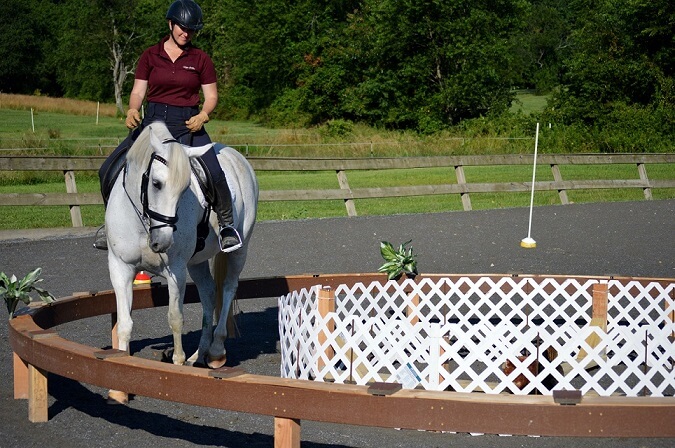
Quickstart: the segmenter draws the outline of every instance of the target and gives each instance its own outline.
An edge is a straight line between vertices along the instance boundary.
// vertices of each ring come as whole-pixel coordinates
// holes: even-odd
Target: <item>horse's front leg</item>
[[[186,269],[184,266],[179,269],[172,269],[166,276],[169,295],[168,320],[173,336],[174,347],[172,360],[174,364],[181,365],[185,363],[186,358],[182,343],[182,336],[184,323],[183,308],[183,303],[186,284]]]
[[[133,288],[132,284],[135,273],[135,269],[117,258],[111,251],[108,256],[110,277],[115,293],[116,299],[117,321],[113,333],[113,339],[112,343],[113,347],[123,351],[129,352],[129,343],[133,326],[133,322],[131,316],[131,312],[133,301]],[[108,401],[126,404],[128,401],[128,393],[111,389],[108,393]]]
[[[202,331],[198,350],[189,358],[187,363],[191,365],[197,362],[204,361],[213,337],[213,326],[216,288],[209,267],[208,261],[191,266],[188,268],[191,277],[198,289],[199,297],[202,304],[203,313],[202,320]]]

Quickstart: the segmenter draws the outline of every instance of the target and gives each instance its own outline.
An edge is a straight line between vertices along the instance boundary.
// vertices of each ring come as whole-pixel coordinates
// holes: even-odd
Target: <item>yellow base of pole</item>
[[[522,239],[520,245],[520,246],[524,248],[535,248],[536,246],[536,241],[533,239],[529,237]]]

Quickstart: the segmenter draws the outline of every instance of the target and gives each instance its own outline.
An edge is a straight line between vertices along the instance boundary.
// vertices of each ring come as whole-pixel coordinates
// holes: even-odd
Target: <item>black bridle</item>
[[[142,214],[137,210],[137,212],[144,222],[146,222],[149,227],[149,232],[155,229],[166,227],[171,227],[174,232],[178,221],[178,216],[167,216],[156,212],[150,209],[148,203],[148,189],[151,169],[154,159],[168,167],[167,161],[162,157],[153,152],[148,163],[147,169],[142,176],[141,189],[140,196],[143,209]],[[162,223],[158,225],[150,226],[150,219]],[[126,179],[126,168],[123,184]],[[126,185],[123,186],[126,192]]]

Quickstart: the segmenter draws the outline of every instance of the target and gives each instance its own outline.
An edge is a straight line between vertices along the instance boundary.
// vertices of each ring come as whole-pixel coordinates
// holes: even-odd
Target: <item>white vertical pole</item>
[[[96,119],[96,125],[100,124],[99,123],[99,114],[100,106],[100,102],[101,101],[97,102]]]
[[[32,132],[35,133],[34,118],[33,108],[31,108],[31,118]]]
[[[536,242],[531,236],[532,219],[533,209],[533,204],[535,184],[536,173],[537,157],[538,145],[539,123],[537,123],[536,127],[535,144],[534,155],[533,170],[531,188],[530,208],[529,215],[528,232],[528,236],[521,241],[521,247],[526,248],[532,248],[536,247]]]

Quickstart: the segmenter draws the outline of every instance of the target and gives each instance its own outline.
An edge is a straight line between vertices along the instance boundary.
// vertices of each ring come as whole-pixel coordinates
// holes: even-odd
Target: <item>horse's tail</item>
[[[212,273],[216,286],[216,299],[214,312],[217,319],[220,315],[223,304],[223,287],[228,269],[228,259],[227,254],[219,251],[213,259],[212,269]],[[233,311],[235,309],[236,295],[229,309],[227,320],[227,333],[229,337],[235,337],[239,335],[239,331],[235,321]]]

